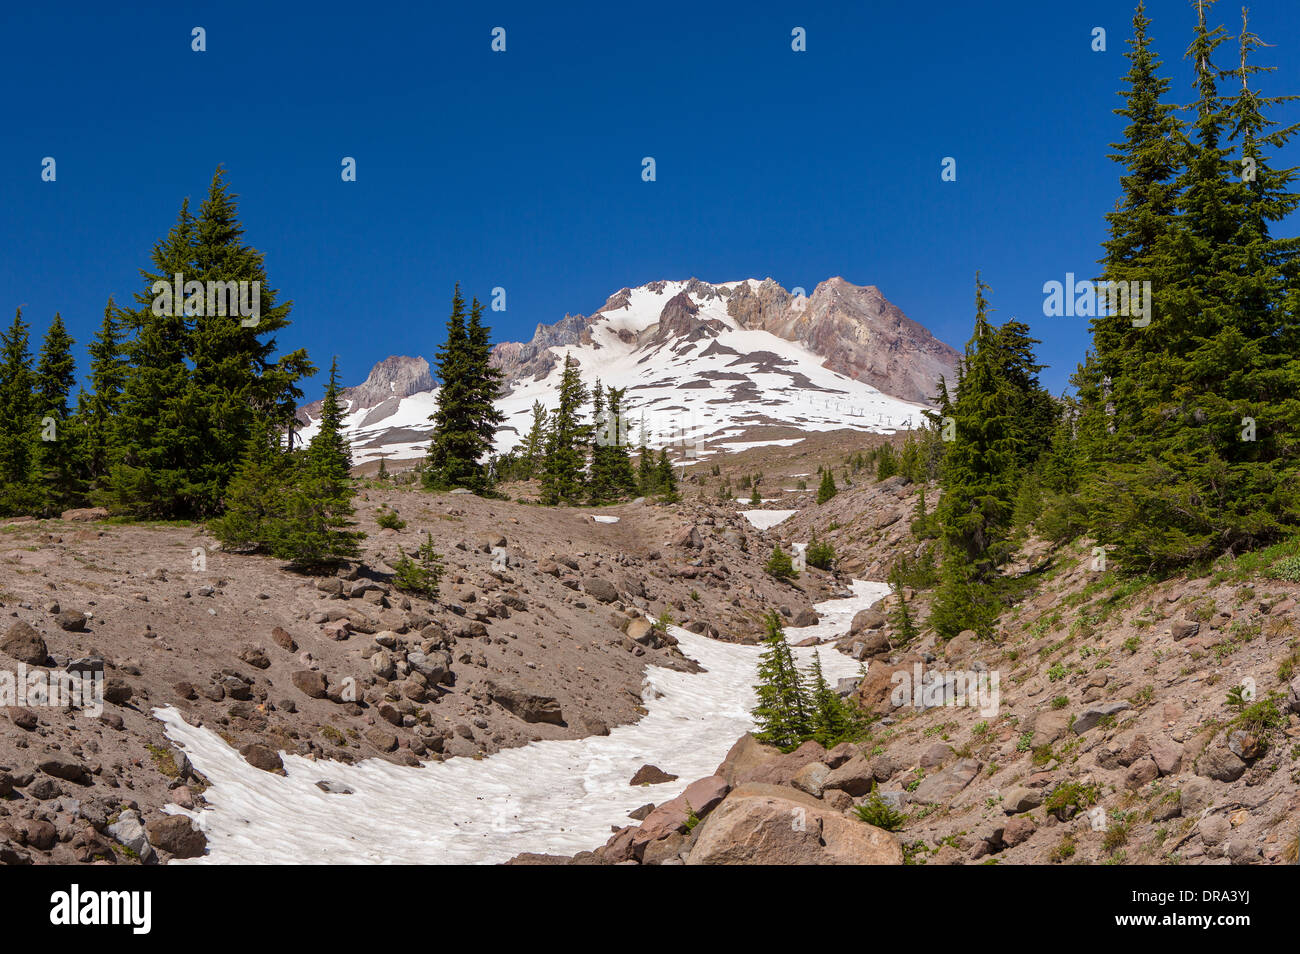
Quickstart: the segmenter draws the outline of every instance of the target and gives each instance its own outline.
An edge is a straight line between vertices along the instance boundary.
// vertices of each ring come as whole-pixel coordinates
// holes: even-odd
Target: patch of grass
[[[169,778],[180,778],[180,772],[176,764],[173,753],[169,749],[148,743],[146,747],[156,767],[160,773]]]
[[[1100,796],[1100,787],[1094,783],[1064,782],[1056,786],[1044,802],[1044,810],[1064,820],[1070,817],[1076,812],[1090,807],[1096,803]]]

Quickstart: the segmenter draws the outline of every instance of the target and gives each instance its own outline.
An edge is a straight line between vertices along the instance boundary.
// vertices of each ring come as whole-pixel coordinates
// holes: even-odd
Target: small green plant
[[[807,565],[826,571],[831,570],[835,557],[835,552],[833,547],[829,542],[819,539],[814,532],[805,552],[805,561]]]
[[[656,619],[652,625],[653,629],[661,633],[665,633],[669,626],[673,624],[673,620],[669,610],[665,608]]]
[[[693,588],[690,594],[690,599],[695,602],[700,602],[701,598],[699,592]]]
[[[785,553],[779,545],[774,545],[772,553],[765,566],[765,571],[775,579],[784,581],[796,578],[799,574],[795,570],[789,554]]]
[[[1090,807],[1097,802],[1100,794],[1099,788],[1095,783],[1063,782],[1056,787],[1044,802],[1044,809],[1047,813],[1055,815],[1061,820],[1067,820],[1080,810]]]
[[[1277,561],[1269,568],[1268,575],[1274,578],[1300,584],[1300,554],[1296,554]]]
[[[377,512],[376,521],[379,526],[384,529],[401,530],[407,526],[407,522],[403,519],[394,511],[390,509],[381,509]]]
[[[426,533],[426,541],[417,548],[414,559],[399,548],[399,558],[394,565],[394,574],[393,585],[399,590],[423,596],[429,599],[436,598],[439,584],[443,571],[442,558],[433,545],[431,533]]]
[[[864,822],[887,831],[896,832],[901,829],[906,820],[906,816],[894,809],[882,798],[878,792],[873,792],[869,798],[862,804],[856,807],[855,811]]]
[[[1057,662],[1047,670],[1047,674],[1050,681],[1054,682],[1064,678],[1068,675],[1069,671],[1063,662]]]
[[[1062,695],[1054,698],[1051,703],[1053,709],[1062,709],[1069,705],[1069,700],[1067,696]]]

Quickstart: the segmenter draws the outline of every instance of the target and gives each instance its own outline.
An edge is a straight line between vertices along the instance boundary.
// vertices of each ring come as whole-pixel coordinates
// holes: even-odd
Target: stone
[[[109,511],[101,507],[77,508],[62,511],[61,520],[72,522],[87,522],[106,519],[109,515]]]
[[[644,820],[656,807],[653,803],[648,803],[628,813],[628,817],[638,821]]]
[[[1148,755],[1134,761],[1126,773],[1123,784],[1126,789],[1133,791],[1141,788],[1158,777],[1160,773],[1154,760]]]
[[[398,740],[396,735],[384,729],[376,727],[365,732],[365,737],[368,742],[381,752],[392,752],[398,748]]]
[[[1061,710],[1040,710],[1033,717],[1033,732],[1031,744],[1035,749],[1054,743],[1069,729],[1069,716]]]
[[[887,619],[881,611],[869,608],[857,612],[853,618],[849,631],[850,635],[856,635],[866,630],[877,629],[885,626]]]
[[[85,614],[79,611],[68,609],[58,613],[55,621],[62,630],[69,632],[81,632],[85,630],[86,623],[88,618]]]
[[[876,780],[875,767],[859,753],[829,772],[822,785],[823,790],[840,790],[852,797],[859,797],[868,794]]]
[[[749,774],[764,763],[780,755],[779,748],[762,744],[750,733],[745,733],[734,743],[715,773],[733,786],[741,777]]]
[[[559,702],[553,697],[530,692],[514,687],[504,687],[488,682],[488,691],[494,701],[526,723],[543,723],[561,725],[566,725]]]
[[[821,797],[827,777],[831,774],[831,769],[824,762],[809,762],[796,772],[791,781],[793,787],[816,797]]]
[[[618,590],[610,581],[597,577],[593,577],[586,580],[583,585],[584,591],[602,603],[611,603],[619,598]]]
[[[1179,619],[1171,623],[1170,631],[1174,640],[1179,641],[1186,638],[1194,637],[1199,633],[1200,627],[1200,622],[1184,620]]]
[[[298,647],[291,635],[283,627],[275,626],[271,632],[271,638],[278,646],[287,651],[292,652],[296,652]]]
[[[701,549],[703,545],[702,539],[696,527],[692,525],[681,529],[675,533],[671,539],[671,545],[682,548],[695,549]]]
[[[978,760],[967,758],[959,760],[941,772],[923,779],[912,794],[915,800],[922,803],[937,802],[947,802],[965,788],[978,775],[981,765]]]
[[[811,806],[785,798],[762,794],[744,795],[738,790],[722,802],[700,826],[700,831],[687,859],[689,865],[822,864],[902,864],[902,850],[897,840],[889,833],[819,805],[814,799]]]
[[[170,815],[151,821],[148,826],[149,839],[155,847],[166,852],[179,859],[199,857],[205,853],[207,842],[206,835],[195,827],[190,818],[184,815]]]
[[[1247,767],[1246,763],[1226,746],[1216,745],[1204,751],[1196,761],[1196,773],[1204,777],[1224,782],[1235,781],[1243,775]]]
[[[1079,714],[1072,726],[1072,730],[1076,735],[1080,735],[1098,725],[1104,718],[1115,715],[1132,707],[1127,701],[1117,701],[1090,707]]]
[[[0,644],[0,650],[11,657],[28,665],[44,665],[48,657],[48,651],[45,641],[35,629],[25,622],[19,620],[12,624]]]
[[[328,689],[327,682],[324,674],[316,670],[297,670],[291,674],[291,681],[294,686],[310,698],[320,699],[326,697]]]
[[[664,772],[655,765],[645,764],[635,773],[628,785],[637,786],[647,784],[658,784],[676,780],[678,776]]]
[[[700,779],[690,784],[682,794],[668,804],[677,802],[694,813],[698,818],[703,818],[717,806],[729,793],[730,787],[722,777],[716,775]]]
[[[1014,786],[1003,793],[1002,802],[1002,808],[1006,814],[1018,814],[1030,811],[1042,805],[1044,798],[1043,790],[1021,786]]]
[[[147,831],[138,813],[132,809],[126,809],[120,813],[116,822],[108,826],[106,830],[108,835],[131,851],[144,862],[148,863],[155,860],[156,856]]]
[[[90,770],[84,765],[73,759],[60,755],[54,755],[40,762],[38,768],[47,775],[81,785],[90,785],[93,780]]]
[[[1002,843],[1004,847],[1011,848],[1024,842],[1036,831],[1036,826],[1032,819],[1024,815],[1010,818],[1004,826],[1002,836]]]
[[[1151,757],[1156,765],[1160,775],[1168,775],[1177,774],[1181,768],[1183,752],[1183,746],[1164,736],[1158,736],[1150,741]]]
[[[256,768],[273,773],[284,774],[282,760],[278,753],[266,746],[259,743],[249,743],[240,748],[239,752],[249,764]]]
[[[925,769],[937,768],[953,756],[955,750],[949,745],[942,742],[935,742],[921,753],[918,764]]]

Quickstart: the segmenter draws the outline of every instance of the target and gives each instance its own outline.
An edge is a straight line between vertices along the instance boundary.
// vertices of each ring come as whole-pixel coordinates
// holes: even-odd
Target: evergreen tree
[[[677,480],[666,448],[660,448],[656,468],[656,481],[659,493],[665,500],[674,501],[679,499]]]
[[[238,470],[228,486],[223,501],[224,513],[208,523],[209,529],[226,550],[269,551],[278,549],[277,544],[286,527],[288,499],[293,490],[294,459],[282,450],[274,428],[268,420],[262,420],[251,432]]]
[[[577,362],[566,353],[560,384],[559,403],[552,415],[542,475],[542,500],[551,505],[562,503],[576,504],[582,500],[585,483],[584,452],[590,438],[590,426],[582,422],[583,413],[582,408],[588,399],[587,391],[581,380]]]
[[[918,631],[913,620],[906,596],[901,573],[896,564],[891,573],[890,583],[896,598],[894,606],[891,612],[891,623],[898,640],[902,644],[908,644],[917,637]]]
[[[775,544],[772,552],[765,566],[765,571],[776,579],[782,581],[794,579],[799,575],[794,568],[792,560],[789,554],[782,550],[779,544]]]
[[[352,464],[348,442],[342,431],[342,411],[338,400],[337,359],[331,365],[329,382],[323,401],[319,429],[303,454],[285,501],[285,518],[280,528],[272,534],[271,547],[274,555],[305,569],[319,568],[357,555],[359,542],[365,534],[351,529],[354,510],[352,503],[355,493],[350,474]]]
[[[809,680],[810,736],[825,748],[830,748],[857,735],[859,724],[856,711],[830,687],[824,676],[819,653],[815,650]]]
[[[521,459],[523,476],[528,479],[536,476],[545,453],[547,422],[547,411],[540,401],[534,401],[532,408],[533,419],[528,433],[525,439]]]
[[[838,492],[834,479],[833,474],[830,468],[823,468],[822,475],[816,498],[818,505],[824,504],[835,496]]]
[[[9,329],[0,333],[0,514],[9,515],[28,513],[38,501],[31,483],[31,471],[36,451],[34,444],[36,433],[34,416],[33,376],[29,346],[29,328],[22,316],[21,308],[17,310]]]
[[[758,669],[759,683],[756,688],[757,704],[752,713],[759,730],[756,737],[760,740],[789,751],[811,736],[814,727],[811,708],[803,678],[795,663],[778,615],[770,611],[766,619],[766,635]]]
[[[876,480],[882,481],[895,475],[898,471],[898,466],[891,443],[884,443],[878,448]]]
[[[472,301],[466,332],[469,374],[470,415],[476,439],[476,463],[491,455],[498,430],[506,417],[498,408],[496,403],[500,395],[503,377],[502,372],[491,362],[490,328],[482,323],[483,307],[475,297]],[[480,463],[478,477],[481,490],[490,489],[492,480]]]
[[[78,447],[81,457],[81,477],[94,493],[106,473],[110,462],[119,452],[115,444],[115,417],[120,407],[128,369],[123,349],[122,318],[120,310],[110,295],[99,332],[88,348],[90,359],[90,391],[79,392],[76,420],[78,435]]]
[[[638,482],[640,494],[646,497],[654,496],[659,490],[659,473],[656,467],[654,456],[644,442],[640,445],[640,453],[638,471]]]
[[[60,315],[56,313],[44,338],[34,377],[33,412],[37,424],[39,439],[33,442],[33,488],[40,501],[40,510],[47,515],[59,513],[78,499],[80,490],[77,469],[76,430],[69,418],[68,398],[75,381],[75,364],[71,351],[74,341],[68,334]]]

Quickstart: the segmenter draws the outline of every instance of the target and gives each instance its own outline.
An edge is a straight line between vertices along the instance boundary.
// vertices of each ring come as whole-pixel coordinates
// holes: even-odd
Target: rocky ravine
[[[689,630],[727,640],[753,642],[766,609],[778,605],[793,623],[817,620],[811,604],[843,589],[827,574],[807,574],[797,585],[777,584],[760,570],[772,543],[731,508],[692,503],[666,507],[630,503],[602,511],[619,522],[596,522],[588,509],[555,510],[455,494],[434,496],[390,488],[365,491],[357,508],[360,525],[369,534],[359,563],[319,579],[290,573],[269,558],[224,554],[197,526],[109,524],[93,512],[68,513],[63,521],[15,520],[1,526],[0,669],[103,668],[108,692],[102,716],[38,705],[8,707],[0,717],[0,859],[12,862],[128,861],[191,857],[204,851],[203,833],[161,810],[167,803],[202,811],[206,782],[166,737],[154,707],[174,707],[189,724],[211,728],[259,770],[282,772],[280,752],[347,762],[375,757],[410,766],[429,760],[478,757],[537,740],[599,735],[640,718],[646,665],[689,671],[696,665],[643,619],[666,612]],[[445,556],[447,571],[437,603],[408,597],[392,588],[389,574],[399,546],[413,551],[427,529]],[[379,530],[374,521],[381,504],[395,508],[409,523],[403,531]]]

